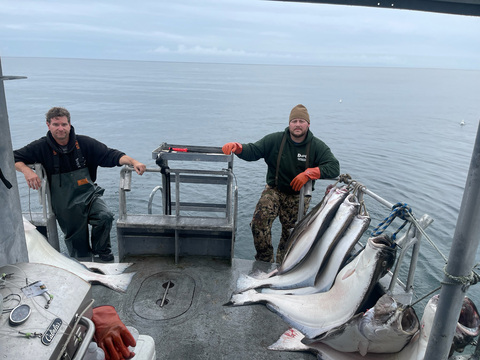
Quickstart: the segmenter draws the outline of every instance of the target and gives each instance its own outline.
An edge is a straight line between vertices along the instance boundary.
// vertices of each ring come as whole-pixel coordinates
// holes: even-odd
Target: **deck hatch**
[[[196,287],[195,280],[190,276],[177,272],[167,271],[154,274],[148,277],[144,280],[135,297],[133,308],[135,313],[141,317],[150,320],[165,320],[178,317],[187,312],[192,305]],[[165,286],[170,280],[170,285],[165,297]],[[164,305],[160,307],[161,300],[164,300]]]

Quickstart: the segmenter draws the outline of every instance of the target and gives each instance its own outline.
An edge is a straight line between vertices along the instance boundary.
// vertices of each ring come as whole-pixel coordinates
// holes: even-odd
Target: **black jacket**
[[[104,144],[93,138],[82,135],[76,135],[72,125],[68,144],[64,151],[53,138],[50,131],[43,137],[19,149],[14,151],[14,156],[15,162],[21,161],[28,165],[36,163],[41,163],[45,169],[50,184],[51,182],[51,175],[58,173],[67,173],[78,169],[87,167],[92,181],[96,181],[98,166],[105,167],[111,167],[120,166],[119,159],[126,154],[118,150],[109,148]],[[54,160],[54,152],[58,153],[59,159],[59,169],[55,169]],[[76,148],[76,140],[77,140],[81,151],[79,153]]]

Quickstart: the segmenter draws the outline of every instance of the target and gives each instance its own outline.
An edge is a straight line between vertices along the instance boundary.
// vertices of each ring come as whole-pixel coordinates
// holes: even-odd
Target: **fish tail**
[[[237,280],[237,286],[236,284],[237,289],[236,292],[239,293],[243,292],[250,289],[257,287],[256,282],[257,284],[258,280],[252,277],[245,274],[240,274],[239,278]]]
[[[136,272],[130,272],[132,273],[127,273],[112,275],[105,275],[97,274],[100,275],[93,280],[97,281],[110,288],[116,291],[122,292],[126,292],[129,285],[132,279]]]
[[[245,305],[257,302],[255,299],[255,294],[258,293],[254,290],[249,290],[241,293],[237,293],[233,294],[230,300],[226,305],[237,306]]]
[[[281,336],[276,342],[268,347],[269,350],[292,351],[306,351],[310,348],[301,342],[304,336],[301,332],[294,328],[290,328],[283,334]]]
[[[112,275],[119,274],[123,273],[126,269],[132,265],[134,264],[132,263],[111,263],[89,262],[85,262],[81,261],[80,263],[90,270],[98,271],[103,274],[108,275]]]

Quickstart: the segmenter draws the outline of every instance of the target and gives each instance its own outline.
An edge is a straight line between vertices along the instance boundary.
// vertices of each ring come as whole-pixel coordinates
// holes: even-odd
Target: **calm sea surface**
[[[229,141],[254,142],[270,132],[281,131],[287,126],[289,111],[300,102],[308,108],[311,118],[311,131],[329,145],[341,164],[341,172],[348,174],[391,203],[407,202],[418,219],[426,212],[435,220],[426,232],[447,257],[453,237],[480,117],[480,72],[459,70],[235,65],[56,59],[2,58],[3,74],[8,75],[24,75],[29,79],[5,82],[12,139],[15,149],[47,133],[44,115],[51,106],[63,106],[69,109],[76,132],[94,137],[112,147],[120,149],[151,167],[157,167],[150,153],[163,142],[190,145],[220,146]],[[266,166],[263,161],[245,162],[237,158],[233,164],[239,190],[238,223],[235,253],[237,258],[253,259],[254,249],[249,224],[256,203],[265,183]],[[425,241],[422,246],[415,286],[419,297],[438,287],[443,277],[443,258]],[[128,197],[128,210],[146,214],[148,197],[153,187],[160,184],[159,175],[148,173],[142,177],[134,176],[131,192]],[[119,168],[99,170],[98,184],[106,188],[105,199],[114,212],[118,214]],[[38,209],[38,195],[26,188],[24,178],[19,174],[23,212]],[[367,207],[372,217],[371,232],[391,211],[366,196]],[[325,187],[332,181],[319,181],[311,205],[320,202]],[[474,285],[467,294],[480,306],[480,289]],[[278,242],[280,225],[276,222],[273,239]],[[386,230],[395,231],[401,223],[394,223]],[[199,197],[208,200],[212,193],[206,192]]]

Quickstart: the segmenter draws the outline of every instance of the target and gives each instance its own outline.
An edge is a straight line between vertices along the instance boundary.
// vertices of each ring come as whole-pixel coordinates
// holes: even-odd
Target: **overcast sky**
[[[165,61],[271,64],[420,67],[480,69],[480,18],[412,11],[256,0],[98,0],[94,1],[76,0],[0,0],[0,56],[49,57]]]

